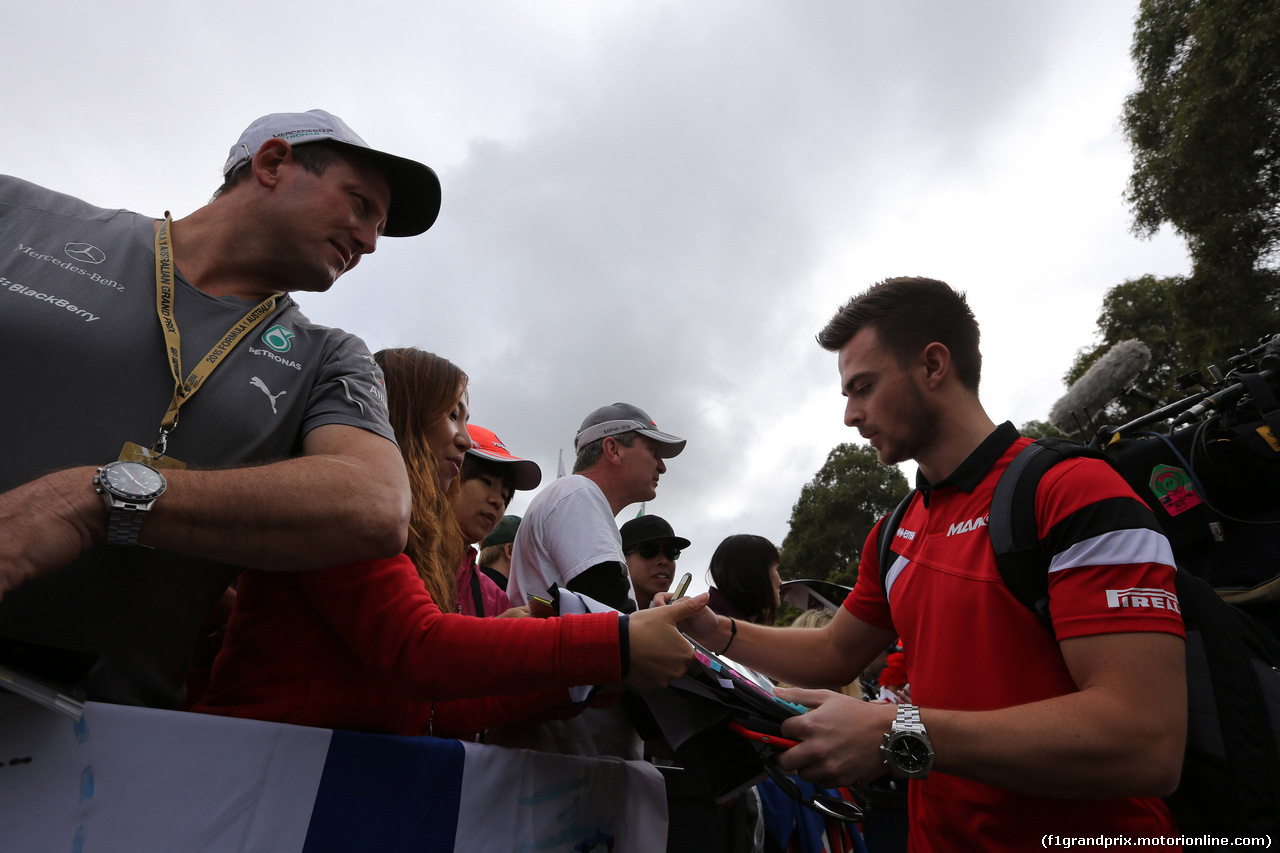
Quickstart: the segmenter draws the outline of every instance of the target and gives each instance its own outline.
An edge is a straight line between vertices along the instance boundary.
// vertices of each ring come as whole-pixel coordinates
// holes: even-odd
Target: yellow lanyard
[[[180,336],[174,313],[175,277],[169,233],[171,222],[170,213],[166,211],[164,221],[157,230],[155,243],[156,255],[156,307],[164,336],[171,372],[175,382],[174,394],[161,425],[159,436],[153,450],[158,455],[164,455],[168,436],[176,426],[180,407],[191,398],[222,360],[245,335],[274,311],[279,294],[273,294],[254,307],[221,338],[188,376],[183,381],[180,348]]]

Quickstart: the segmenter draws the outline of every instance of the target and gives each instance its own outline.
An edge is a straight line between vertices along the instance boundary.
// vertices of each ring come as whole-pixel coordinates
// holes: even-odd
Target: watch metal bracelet
[[[918,706],[910,704],[898,705],[896,722],[903,727],[907,727],[913,730],[923,730]]]
[[[131,507],[111,507],[109,514],[106,540],[108,544],[124,546],[137,546],[141,526],[147,512]]]

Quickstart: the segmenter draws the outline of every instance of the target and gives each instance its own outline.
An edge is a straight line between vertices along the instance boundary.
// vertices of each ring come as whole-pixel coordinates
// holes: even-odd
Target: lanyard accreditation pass
[[[121,459],[130,459],[164,467],[184,467],[183,463],[165,456],[168,436],[176,428],[180,407],[192,397],[223,359],[244,336],[274,311],[279,294],[273,294],[248,311],[213,347],[184,380],[181,360],[180,335],[174,313],[175,278],[170,237],[171,215],[166,211],[165,218],[157,230],[155,242],[156,258],[156,304],[171,372],[175,384],[173,396],[161,424],[157,441],[150,449],[128,442],[122,452]]]

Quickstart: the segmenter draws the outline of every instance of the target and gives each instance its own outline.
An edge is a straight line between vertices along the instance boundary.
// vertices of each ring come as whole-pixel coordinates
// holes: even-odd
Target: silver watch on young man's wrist
[[[154,503],[167,487],[166,478],[156,469],[143,463],[131,461],[115,461],[99,467],[92,481],[96,491],[104,496],[108,509],[108,522],[106,542],[113,545],[136,546],[142,522]]]
[[[898,705],[896,717],[890,731],[884,735],[880,750],[886,763],[909,778],[926,778],[933,766],[935,757],[933,746],[920,719],[918,707],[910,704]]]

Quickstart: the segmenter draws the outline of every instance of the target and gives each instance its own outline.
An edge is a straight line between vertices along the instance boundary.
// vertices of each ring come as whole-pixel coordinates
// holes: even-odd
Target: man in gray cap
[[[37,643],[106,656],[84,687],[91,699],[160,706],[178,704],[198,623],[242,567],[293,571],[392,555],[404,547],[409,509],[408,480],[387,419],[383,378],[363,342],[348,333],[314,324],[301,313],[289,292],[326,290],[385,236],[419,235],[434,222],[440,206],[439,182],[427,166],[372,149],[335,115],[315,111],[266,115],[250,125],[230,149],[222,186],[210,203],[175,221],[98,207],[15,178],[0,177],[0,360],[14,368],[0,375],[0,398],[12,402],[0,424],[6,453],[0,468],[0,661],[13,648]]]
[[[654,499],[660,475],[666,472],[665,460],[683,451],[685,440],[658,430],[652,419],[640,408],[622,402],[597,409],[582,422],[575,439],[576,457],[572,476],[557,479],[532,500],[516,535],[508,594],[513,604],[525,604],[529,594],[545,598],[550,587],[564,586],[626,613],[637,609],[615,516],[629,504]]]
[[[628,614],[637,608],[615,515],[631,503],[653,500],[660,475],[666,472],[665,460],[683,451],[685,440],[661,431],[644,411],[630,404],[618,403],[595,410],[582,423],[575,438],[576,458],[572,475],[556,479],[532,500],[517,530],[507,591],[513,605],[527,604],[530,595],[546,598],[550,587],[565,587]],[[642,758],[642,742],[619,705],[607,709],[589,709],[576,719],[538,724],[517,724],[490,733],[491,743],[556,752]]]

